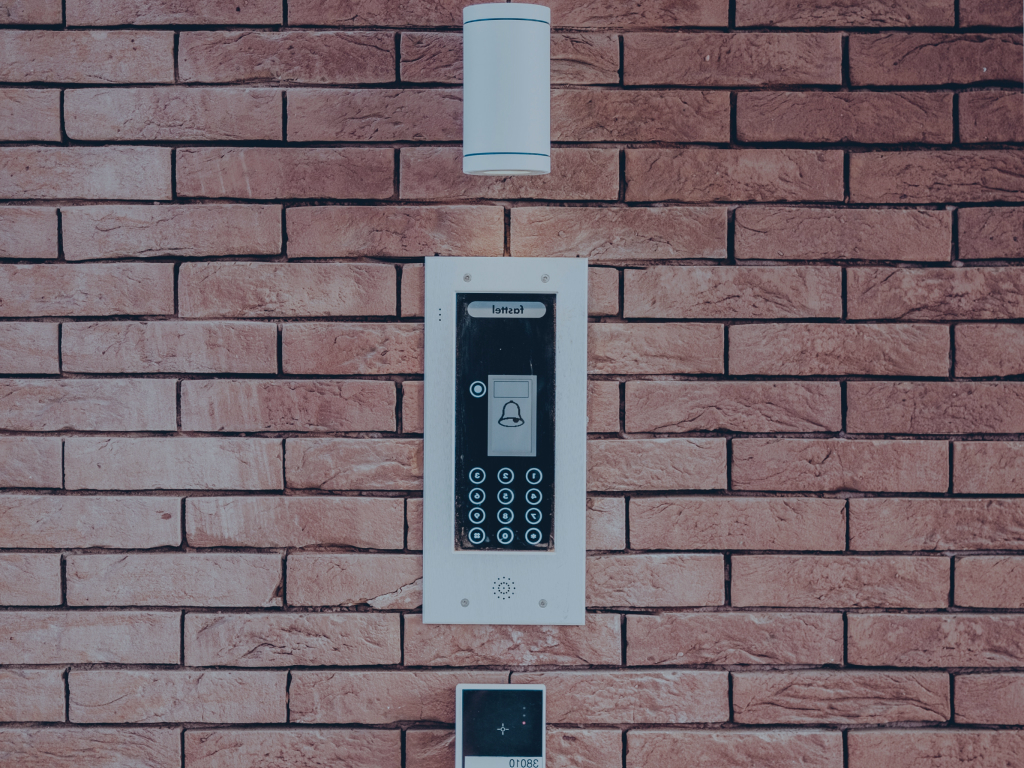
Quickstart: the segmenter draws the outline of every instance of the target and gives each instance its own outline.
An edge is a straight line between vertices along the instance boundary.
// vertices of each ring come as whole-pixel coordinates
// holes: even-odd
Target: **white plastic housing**
[[[504,176],[546,174],[550,172],[550,9],[539,5],[519,3],[488,3],[464,7],[463,14],[463,169],[465,174]]]

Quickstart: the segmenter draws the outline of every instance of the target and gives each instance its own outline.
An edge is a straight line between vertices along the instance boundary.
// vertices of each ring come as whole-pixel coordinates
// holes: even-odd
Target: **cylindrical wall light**
[[[487,3],[464,7],[463,14],[463,169],[465,174],[501,176],[550,174],[550,9],[544,6],[520,3]]]

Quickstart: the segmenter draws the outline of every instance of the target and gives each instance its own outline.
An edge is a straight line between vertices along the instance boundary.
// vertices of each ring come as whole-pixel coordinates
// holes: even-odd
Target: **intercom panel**
[[[437,258],[427,259],[424,454],[424,615],[425,623],[582,624],[584,616],[586,395],[586,261],[577,259]]]
[[[460,684],[456,688],[456,768],[544,768],[546,753],[546,692],[544,685],[482,685]]]

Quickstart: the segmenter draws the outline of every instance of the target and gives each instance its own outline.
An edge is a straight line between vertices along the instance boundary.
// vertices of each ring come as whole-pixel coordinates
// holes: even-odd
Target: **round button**
[[[505,545],[512,543],[514,536],[513,532],[510,528],[504,527],[497,531],[497,539],[500,544]]]
[[[532,545],[536,545],[540,543],[542,539],[542,532],[537,528],[529,528],[525,534],[525,540]]]
[[[497,516],[498,521],[503,525],[508,525],[514,520],[514,512],[510,508],[504,507],[498,511]]]
[[[469,521],[475,525],[482,524],[486,517],[485,511],[479,507],[475,507],[469,511]]]
[[[527,510],[525,517],[528,524],[533,525],[539,524],[542,518],[542,512],[536,508],[531,508]]]
[[[468,538],[471,543],[475,545],[478,545],[484,542],[486,536],[484,530],[481,528],[477,527],[471,529],[468,533]]]
[[[486,471],[479,467],[474,467],[469,472],[469,479],[474,484],[482,484],[486,478]]]
[[[514,499],[515,495],[511,488],[502,488],[498,491],[497,496],[498,501],[502,504],[510,504]]]
[[[543,475],[541,471],[537,468],[531,468],[527,470],[525,477],[528,483],[535,485],[541,482]]]
[[[538,488],[530,488],[526,493],[526,502],[533,505],[539,504],[544,496]]]
[[[503,468],[498,471],[497,476],[499,482],[506,485],[512,483],[515,476],[513,471],[509,468]]]
[[[483,503],[486,497],[486,492],[481,488],[475,487],[470,490],[468,495],[469,499],[472,503],[477,505]]]
[[[471,395],[476,398],[482,397],[486,392],[486,386],[483,382],[478,380],[471,383],[469,390]]]

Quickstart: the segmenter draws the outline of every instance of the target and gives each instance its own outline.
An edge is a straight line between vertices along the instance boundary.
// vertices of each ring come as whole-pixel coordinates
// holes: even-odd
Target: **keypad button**
[[[529,508],[525,515],[526,521],[531,525],[535,525],[539,524],[542,518],[542,511],[536,508]]]
[[[535,505],[540,503],[543,497],[542,492],[536,488],[530,488],[526,493],[526,502],[532,505]]]
[[[483,523],[486,517],[485,511],[479,507],[475,507],[469,511],[469,519],[472,524],[479,525]]]
[[[506,485],[512,483],[515,476],[513,471],[509,468],[503,468],[498,471],[497,476],[499,482]]]
[[[477,527],[471,529],[468,533],[469,542],[475,545],[478,545],[484,542],[486,535],[482,528]]]
[[[536,545],[540,543],[542,539],[542,532],[537,528],[529,528],[525,534],[525,540],[532,545]]]
[[[514,538],[514,533],[509,527],[503,527],[497,531],[497,539],[500,544],[505,545],[511,544]]]
[[[469,472],[469,478],[472,483],[478,485],[484,482],[486,478],[486,472],[480,467],[474,467]]]
[[[543,475],[540,469],[536,468],[531,468],[527,470],[525,477],[528,483],[532,485],[536,485],[542,481]]]
[[[478,380],[471,383],[469,390],[471,395],[476,398],[482,397],[486,392],[486,386],[483,382]]]
[[[475,487],[470,490],[468,495],[470,502],[476,505],[483,503],[486,497],[486,492],[481,488]]]
[[[510,508],[504,507],[498,511],[497,516],[498,522],[504,525],[508,525],[514,520],[514,512]]]
[[[505,505],[510,504],[514,499],[515,495],[511,488],[501,488],[497,494],[497,498],[500,503]]]

